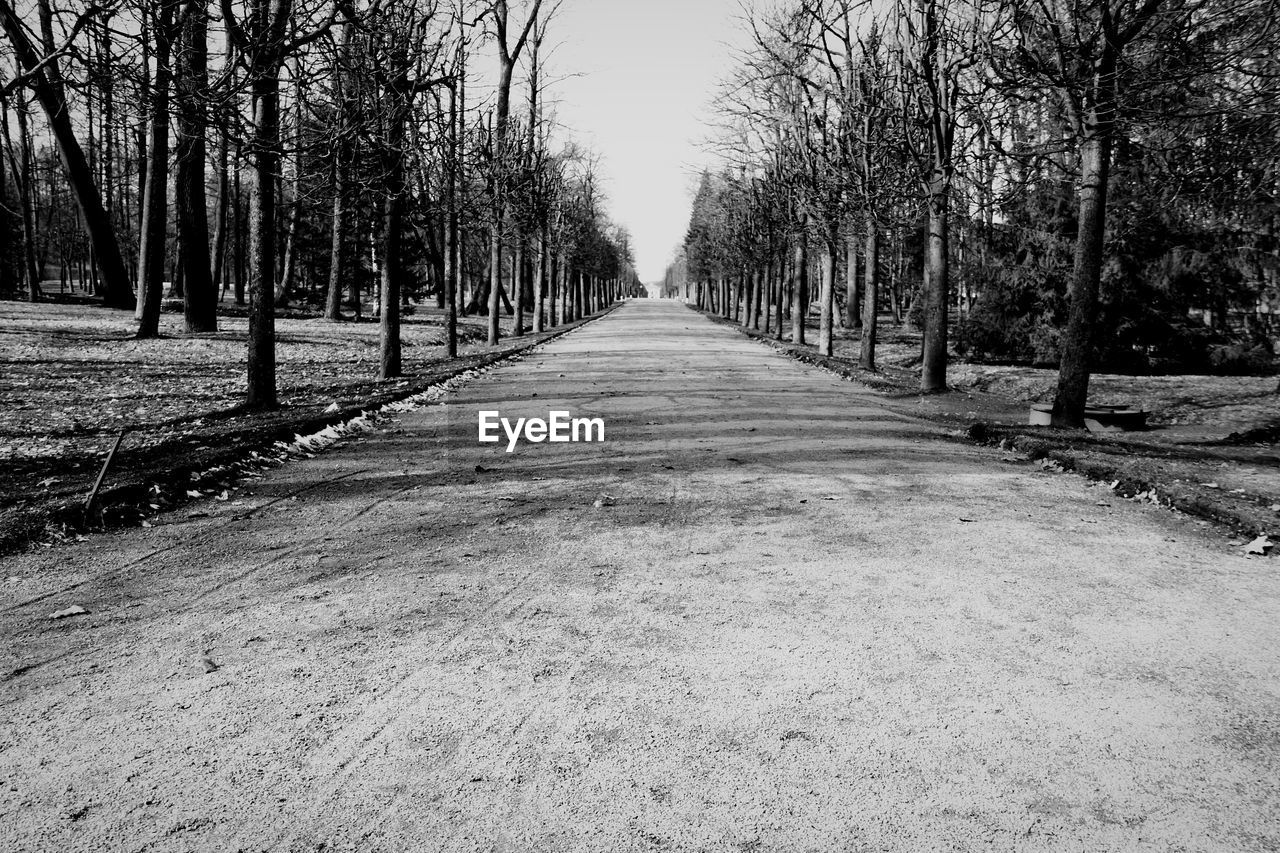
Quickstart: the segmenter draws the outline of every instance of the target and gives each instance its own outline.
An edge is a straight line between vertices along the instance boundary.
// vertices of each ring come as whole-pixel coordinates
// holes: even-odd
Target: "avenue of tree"
[[[181,299],[187,333],[216,331],[220,301],[248,306],[247,405],[276,406],[275,310],[293,303],[315,303],[329,320],[360,319],[369,299],[381,325],[380,378],[401,375],[400,325],[403,308],[426,298],[444,310],[447,355],[457,355],[459,314],[488,314],[488,343],[498,344],[503,313],[513,336],[572,321],[642,289],[633,270],[629,236],[606,217],[592,159],[558,134],[545,102],[547,36],[555,27],[557,4],[534,0],[263,0],[0,0],[0,294],[41,300],[52,268],[59,290],[78,287],[113,308],[135,311],[138,338],[156,338],[166,298]]]
[[[811,306],[818,306],[817,349],[830,355],[835,325],[860,331],[862,367],[876,368],[877,319],[884,311],[923,330],[920,389],[945,390],[948,352],[1059,366],[1054,424],[1080,428],[1094,368],[1196,372],[1268,369],[1280,322],[1280,14],[1273,0],[787,0],[746,7],[750,40],[719,99],[717,150],[725,165],[702,175],[684,245],[666,274],[665,289],[749,326],[804,343]]]

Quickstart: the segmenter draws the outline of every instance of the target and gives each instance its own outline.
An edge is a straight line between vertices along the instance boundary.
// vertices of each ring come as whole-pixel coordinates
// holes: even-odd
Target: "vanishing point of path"
[[[0,850],[422,851],[1280,850],[1280,572],[1169,512],[1112,498],[1110,491],[939,437],[935,428],[893,413],[861,388],[787,359],[674,303],[633,302],[359,441],[275,471],[224,501],[198,502],[140,529],[5,560],[0,608]],[[606,418],[606,444],[524,444],[513,453],[475,441],[478,409],[543,418],[551,408]],[[75,603],[91,614],[51,622],[48,614]]]

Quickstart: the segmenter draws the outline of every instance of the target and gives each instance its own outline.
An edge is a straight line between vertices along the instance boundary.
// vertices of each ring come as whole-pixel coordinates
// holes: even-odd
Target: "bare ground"
[[[920,334],[889,326],[879,350],[877,373],[858,368],[859,335],[849,330],[837,330],[833,357],[819,357],[813,344],[796,346],[713,316],[713,320],[768,342],[793,357],[823,367],[876,391],[891,409],[946,425],[957,435],[1016,451],[1114,485],[1124,497],[1138,496],[1223,524],[1247,539],[1280,531],[1280,400],[1274,376],[1138,376],[1098,374],[1091,381],[1091,401],[1144,407],[1150,414],[1151,429],[1142,432],[1095,434],[1027,426],[1030,403],[1053,401],[1057,372],[1038,368],[974,364],[957,359],[948,366],[949,392],[924,396],[918,394]]]
[[[197,517],[171,513],[157,526],[5,560],[0,631],[0,848],[28,850],[381,850],[484,851],[1101,850],[1259,851],[1280,849],[1280,581],[1270,560],[1247,558],[1217,535],[1165,510],[1114,500],[1107,490],[950,440],[938,426],[884,407],[884,398],[775,353],[670,303],[632,303],[348,447],[277,470]],[[474,440],[479,408],[525,417],[561,407],[608,420],[606,445],[526,445],[510,455]],[[91,612],[55,621],[48,615],[75,603]]]
[[[22,547],[30,541],[72,535],[85,524],[135,524],[155,507],[167,508],[184,501],[193,476],[259,450],[417,392],[450,376],[507,357],[531,340],[509,339],[497,350],[484,347],[483,318],[459,318],[459,359],[444,358],[443,313],[423,306],[403,321],[403,379],[378,381],[379,327],[375,321],[332,323],[297,310],[277,318],[277,373],[281,407],[271,412],[243,409],[247,327],[243,309],[225,308],[217,334],[184,335],[180,314],[163,314],[160,340],[135,341],[132,314],[84,304],[0,302],[0,554]],[[119,431],[128,430],[96,511],[86,520],[79,511]]]

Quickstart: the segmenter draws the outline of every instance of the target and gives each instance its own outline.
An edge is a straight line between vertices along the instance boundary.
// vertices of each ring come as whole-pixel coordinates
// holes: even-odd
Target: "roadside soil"
[[[1166,376],[1095,375],[1091,382],[1091,399],[1099,403],[1120,403],[1142,407],[1151,413],[1149,430],[1140,432],[1095,434],[1028,426],[1029,405],[1052,401],[1057,372],[1027,367],[971,364],[957,358],[948,368],[949,393],[926,395],[918,394],[920,336],[886,323],[877,349],[879,370],[873,373],[858,368],[859,334],[842,328],[836,331],[833,357],[818,356],[814,344],[798,346],[707,313],[713,321],[732,327],[800,360],[819,365],[882,394],[891,408],[949,426],[958,436],[1012,450],[1114,486],[1121,495],[1149,500],[1225,525],[1242,537],[1280,534],[1280,402],[1275,377]]]
[[[1246,556],[1215,529],[992,449],[949,440],[948,428],[895,410],[883,396],[772,351],[671,302],[634,302],[453,390],[441,400],[332,451],[284,466],[237,490],[134,529],[4,559],[0,593],[0,849],[31,851],[601,851],[1264,851],[1280,849],[1280,582],[1271,560]],[[607,421],[605,444],[524,444],[511,453],[476,441],[477,413],[494,408],[510,419],[562,410]],[[51,620],[73,604],[89,612]]]
[[[378,381],[379,327],[375,321],[332,323],[294,308],[277,317],[277,362],[280,409],[254,412],[243,408],[247,320],[244,309],[222,308],[219,333],[194,335],[183,334],[181,314],[163,313],[160,340],[135,340],[133,315],[88,304],[0,302],[0,537],[0,555],[34,542],[65,538],[93,526],[128,524],[186,501],[190,490],[219,490],[227,465],[300,434],[308,434],[419,392],[454,375],[491,364],[553,334],[508,338],[495,350],[485,346],[484,318],[459,317],[459,358],[444,358],[443,312],[422,305],[404,319],[402,331],[404,378]],[[86,519],[81,508],[120,430],[127,431],[93,513]]]

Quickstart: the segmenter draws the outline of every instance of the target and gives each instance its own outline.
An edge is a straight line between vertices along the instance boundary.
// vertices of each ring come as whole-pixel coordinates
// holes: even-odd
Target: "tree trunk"
[[[276,178],[279,167],[279,61],[269,62],[254,77],[252,83],[254,130],[251,145],[254,179],[250,194],[248,225],[249,229],[249,275],[248,279],[249,325],[247,380],[247,406],[269,409],[277,405],[274,308],[275,304],[276,215],[277,211]]]
[[[794,256],[792,290],[792,341],[797,344],[805,344],[805,317],[806,307],[804,294],[807,278],[807,217],[805,225],[797,239],[794,249]]]
[[[9,157],[13,173],[16,177],[22,229],[21,264],[27,299],[32,302],[38,302],[41,296],[41,275],[36,254],[36,234],[32,168],[32,144],[27,116],[28,106],[24,99],[16,108],[19,139],[19,144],[15,159],[14,147],[10,138],[7,111],[0,119],[4,124],[0,128]]]
[[[862,332],[860,354],[860,366],[868,370],[876,370],[879,245],[879,234],[877,225],[872,219],[867,218],[864,251],[864,266],[865,284],[862,297],[861,316]]]
[[[860,312],[861,302],[861,294],[860,281],[858,274],[858,261],[857,238],[851,234],[848,238],[846,248],[846,288],[845,327],[852,329],[858,328],[864,323]]]
[[[185,298],[185,271],[182,248],[180,242],[175,248],[174,262],[172,267],[170,276],[171,282],[170,294],[172,298]]]
[[[277,307],[288,306],[293,287],[296,269],[297,237],[301,208],[302,136],[302,88],[300,68],[296,63],[293,71],[294,83],[294,145],[289,203],[287,216],[286,241],[280,272],[274,295]]]
[[[242,201],[241,170],[238,165],[234,171],[233,210],[232,218],[233,236],[233,260],[234,296],[235,304],[241,306],[246,305],[246,257],[245,250],[246,234],[245,207]],[[240,143],[237,141],[235,161],[240,162]]]
[[[230,277],[226,274],[227,231],[229,226],[229,140],[230,134],[229,117],[225,111],[220,111],[218,133],[217,173],[218,183],[218,197],[215,214],[215,228],[213,240],[211,279],[219,294],[219,301],[227,290],[226,283]],[[228,64],[234,61],[234,48],[229,39],[226,45],[226,60]]]
[[[211,279],[221,299],[226,290],[228,280],[226,259],[227,249],[227,236],[230,215],[229,196],[230,185],[229,176],[228,145],[225,132],[219,130],[219,140],[217,174],[218,196],[215,208],[213,244],[211,259]]]
[[[557,256],[554,283],[551,288],[551,303],[549,313],[553,326],[563,325],[566,321],[565,312],[565,307],[567,300],[567,260],[565,252],[561,250]],[[559,306],[557,309],[557,294]]]
[[[542,333],[545,328],[544,318],[546,286],[545,282],[546,276],[547,240],[546,230],[544,226],[539,232],[533,284],[535,302],[533,328],[534,333]]]
[[[949,206],[946,178],[936,174],[931,185],[928,204],[927,271],[925,299],[921,383],[921,393],[935,393],[947,390],[948,306],[949,273],[948,266],[948,218]]]
[[[346,167],[344,152],[337,151],[332,165],[333,187],[333,195],[331,211],[331,233],[329,277],[327,287],[324,319],[331,321],[342,321],[341,302],[343,277],[345,273],[344,242],[343,238],[347,225],[347,210],[345,202],[345,189]],[[339,144],[338,149],[346,147]]]
[[[500,234],[498,221],[495,213],[495,221],[491,224],[490,239],[490,263],[487,330],[487,345],[496,346],[500,339],[499,308],[499,294],[501,290],[502,266],[502,260]]]
[[[789,291],[788,278],[787,251],[784,245],[778,256],[778,262],[775,273],[775,301],[773,306],[774,322],[774,334],[775,340],[782,341],[784,337],[784,323],[785,305],[787,301]]]
[[[513,336],[518,337],[523,336],[524,330],[523,325],[525,305],[524,298],[524,240],[517,238],[516,246],[512,261],[512,297],[514,304],[514,321]]]
[[[136,337],[141,338],[158,337],[163,292],[168,216],[168,169],[170,116],[169,103],[170,99],[172,34],[175,10],[173,0],[161,0],[153,27],[155,70],[150,103],[148,163],[140,236],[137,290],[139,297],[135,315],[139,322]]]
[[[770,334],[772,327],[773,308],[775,295],[775,285],[774,264],[771,258],[766,265],[764,273],[764,306],[763,314],[764,323],[763,332],[766,336]]]
[[[1084,141],[1081,151],[1081,182],[1079,192],[1078,230],[1070,295],[1069,320],[1063,337],[1057,389],[1051,420],[1054,427],[1083,428],[1090,379],[1093,338],[1092,332],[1096,317],[1104,247],[1107,196],[1112,144],[1110,125],[1096,126],[1095,134]]]
[[[396,185],[402,178],[403,163],[390,167],[392,174],[383,204],[383,256],[380,301],[380,332],[381,352],[379,378],[384,380],[402,376],[400,326],[400,269],[403,193]]]
[[[447,198],[446,249],[448,260],[444,280],[445,298],[446,356],[454,359],[457,355],[457,307],[462,286],[462,267],[463,263],[459,224],[459,212],[460,206],[458,172],[459,166],[458,124],[459,120],[458,103],[459,82],[450,91],[449,141],[450,151],[447,166]]]
[[[820,318],[819,335],[817,348],[820,355],[829,356],[833,355],[833,336],[836,244],[834,239],[828,239],[821,258],[821,278],[819,299],[820,303]]]
[[[178,125],[176,155],[177,168],[175,189],[178,233],[184,285],[184,319],[187,333],[217,331],[216,303],[217,293],[211,273],[205,185],[206,124],[202,98],[208,87],[207,58],[207,35],[208,19],[207,0],[187,0],[181,32],[175,93],[178,101]]]

